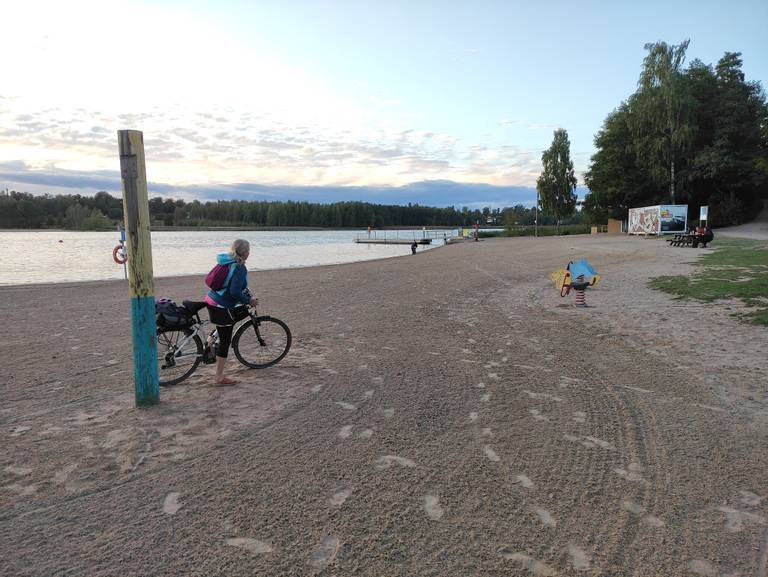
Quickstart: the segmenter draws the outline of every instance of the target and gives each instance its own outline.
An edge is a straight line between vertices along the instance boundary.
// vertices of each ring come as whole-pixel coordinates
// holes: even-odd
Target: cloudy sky
[[[714,64],[725,51],[742,51],[747,79],[768,82],[768,4],[765,0],[627,1],[356,0],[172,1],[44,1],[0,2],[4,49],[0,61],[0,187],[39,193],[93,193],[102,189],[120,195],[116,130],[133,128],[144,132],[150,193],[182,198],[306,199],[318,201],[350,200],[437,205],[499,206],[533,202],[541,155],[558,126],[569,131],[572,158],[580,181],[593,150],[593,138],[606,115],[635,90],[646,42],[691,40],[687,58]]]

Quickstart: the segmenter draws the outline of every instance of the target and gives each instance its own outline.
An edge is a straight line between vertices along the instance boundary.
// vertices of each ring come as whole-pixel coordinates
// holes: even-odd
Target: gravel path
[[[650,276],[686,271],[702,250],[673,248],[660,240],[603,236],[499,239],[459,244],[401,258],[338,266],[251,273],[264,310],[287,321],[295,335],[294,349],[279,366],[263,371],[233,370],[243,382],[234,388],[208,388],[213,372],[206,366],[186,384],[161,392],[162,404],[149,410],[133,408],[127,290],[121,282],[0,288],[0,312],[13,331],[0,345],[0,421],[3,440],[0,467],[0,574],[9,576],[270,575],[376,576],[629,575],[765,576],[768,557],[768,387],[766,382],[768,330],[734,320],[739,303],[711,306],[675,301],[644,286]],[[584,256],[604,275],[602,284],[587,290],[588,309],[575,309],[573,297],[559,298],[546,273]],[[201,295],[202,278],[159,279],[156,294],[181,300]]]

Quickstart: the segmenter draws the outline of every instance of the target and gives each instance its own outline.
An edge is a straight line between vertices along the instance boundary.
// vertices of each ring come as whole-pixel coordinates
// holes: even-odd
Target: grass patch
[[[768,242],[727,238],[716,240],[713,246],[715,250],[702,257],[695,265],[695,270],[691,276],[664,276],[650,279],[649,286],[684,299],[692,299],[704,302],[712,302],[724,299],[739,299],[752,310],[739,315],[747,321],[756,324],[768,326]]]

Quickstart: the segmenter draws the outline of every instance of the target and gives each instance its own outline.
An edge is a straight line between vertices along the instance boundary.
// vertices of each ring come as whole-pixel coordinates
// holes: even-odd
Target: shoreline
[[[103,279],[41,283],[0,284],[0,290],[19,288],[49,288],[65,286],[69,287],[103,285],[118,283],[128,283],[126,278],[118,279]],[[264,272],[269,272],[289,270],[298,270],[353,265],[361,263],[384,261],[405,257],[414,257],[409,252],[404,254],[338,263],[317,264],[302,266],[295,266],[259,269],[248,269],[248,274],[258,274]],[[160,276],[153,277],[155,283],[163,279],[204,279],[207,271],[198,273]],[[442,248],[448,245],[435,245],[423,250],[419,254]]]

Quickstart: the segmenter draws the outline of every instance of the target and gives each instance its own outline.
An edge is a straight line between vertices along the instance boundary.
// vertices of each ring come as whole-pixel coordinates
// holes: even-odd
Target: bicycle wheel
[[[251,368],[264,368],[274,365],[284,358],[291,346],[292,338],[290,330],[284,322],[278,319],[270,317],[256,317],[254,321],[244,323],[237,330],[233,338],[232,344],[235,355],[241,363]]]
[[[198,334],[184,342],[187,336],[194,332],[189,329],[179,329],[168,328],[158,329],[157,340],[158,372],[160,386],[176,385],[191,375],[195,370],[200,362],[203,351],[203,344]]]

